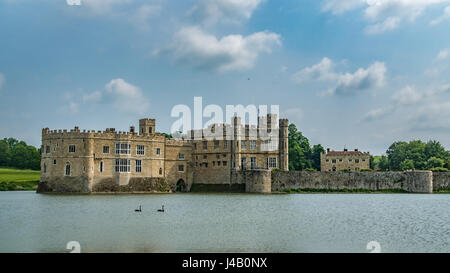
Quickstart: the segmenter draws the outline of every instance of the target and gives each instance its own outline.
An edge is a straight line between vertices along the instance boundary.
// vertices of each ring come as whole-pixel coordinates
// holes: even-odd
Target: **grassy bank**
[[[0,168],[0,191],[24,190],[36,190],[40,177],[40,171],[28,170],[23,170],[7,168]]]
[[[403,190],[394,189],[390,190],[378,190],[356,189],[305,189],[298,189],[296,190],[290,189],[282,191],[288,193],[407,193],[407,191]]]

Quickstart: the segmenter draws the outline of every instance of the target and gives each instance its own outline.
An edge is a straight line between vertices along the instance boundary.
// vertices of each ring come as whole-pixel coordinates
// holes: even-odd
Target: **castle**
[[[349,151],[345,148],[344,151],[332,151],[328,148],[326,153],[321,153],[321,171],[360,171],[366,169],[370,169],[370,154],[367,152],[364,153],[356,149],[353,151]]]
[[[117,191],[136,192],[164,192],[189,191],[193,185],[225,185],[242,184],[244,180],[241,176],[247,170],[266,170],[275,169],[288,170],[288,119],[279,119],[275,114],[259,117],[257,126],[243,125],[239,117],[234,117],[231,124],[214,124],[203,130],[192,130],[183,138],[173,139],[156,132],[156,119],[140,119],[138,133],[132,125],[129,132],[118,132],[113,128],[109,128],[104,131],[82,131],[77,127],[70,130],[51,130],[47,128],[42,129],[42,145],[41,178],[37,192],[80,192],[84,193]],[[265,185],[254,185],[257,191],[264,191]],[[249,186],[246,191],[252,191]]]

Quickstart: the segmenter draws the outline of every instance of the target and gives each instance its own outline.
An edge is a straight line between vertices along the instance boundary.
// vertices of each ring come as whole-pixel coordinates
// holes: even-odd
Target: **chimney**
[[[356,152],[358,152],[358,149],[353,150]]]
[[[331,152],[330,151],[330,148],[327,148],[327,153]]]
[[[348,151],[345,147],[344,150],[344,152],[347,152]]]
[[[130,126],[130,131],[131,133],[135,133],[135,126]]]

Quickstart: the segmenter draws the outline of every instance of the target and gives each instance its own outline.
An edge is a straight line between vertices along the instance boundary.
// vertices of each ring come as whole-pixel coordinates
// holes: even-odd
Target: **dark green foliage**
[[[299,132],[294,124],[290,124],[288,129],[289,131],[289,170],[300,170],[311,169],[320,170],[320,153],[324,152],[324,148],[319,144],[315,145],[311,148],[310,144],[308,139]]]
[[[446,168],[441,167],[438,167],[434,168],[429,169],[434,172],[449,172],[450,170]]]
[[[0,166],[5,166],[12,167],[20,169],[25,169],[40,170],[40,159],[41,161],[40,149],[37,149],[33,146],[28,145],[23,141],[19,141],[13,138],[5,138],[2,140],[0,140]]]

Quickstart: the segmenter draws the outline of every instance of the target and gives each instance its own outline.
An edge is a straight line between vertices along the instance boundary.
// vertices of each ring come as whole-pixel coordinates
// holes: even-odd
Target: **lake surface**
[[[82,252],[369,252],[365,247],[370,240],[379,242],[382,252],[450,252],[450,195],[442,194],[284,194],[263,195],[243,194],[160,194],[138,195],[98,195],[88,196],[66,195],[44,195],[31,192],[0,192],[0,252],[68,252],[65,245],[70,241],[79,241]],[[165,212],[159,214],[156,210],[165,204]],[[139,205],[143,205],[141,214],[134,211]]]

